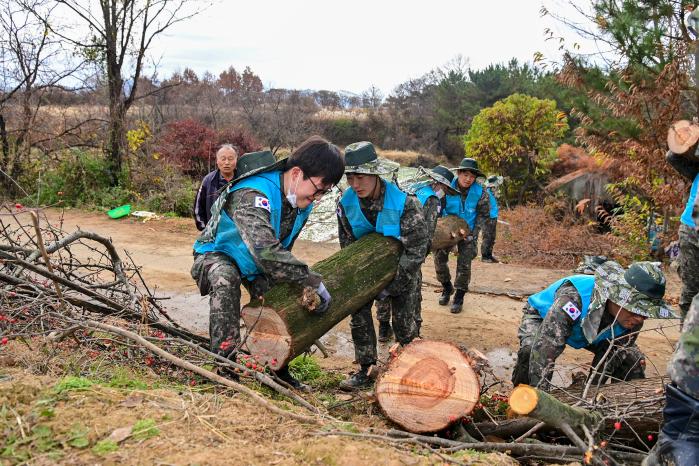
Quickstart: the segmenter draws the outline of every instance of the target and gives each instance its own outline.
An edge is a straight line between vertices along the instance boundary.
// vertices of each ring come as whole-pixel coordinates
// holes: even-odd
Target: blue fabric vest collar
[[[281,171],[272,171],[241,180],[228,189],[227,195],[240,189],[247,188],[260,192],[267,198],[270,204],[270,220],[276,236],[284,248],[288,248],[300,232],[312,210],[313,204],[304,209],[298,209],[296,219],[291,232],[286,238],[280,239],[282,202],[280,182]],[[262,273],[241,237],[237,226],[223,208],[220,214],[220,221],[213,241],[204,243],[197,241],[194,245],[195,252],[202,254],[208,252],[223,252],[236,262],[243,278],[251,280]]]
[[[581,298],[582,304],[581,313],[579,317],[573,321],[573,326],[571,334],[566,341],[569,346],[578,349],[620,336],[629,331],[617,323],[600,334],[592,342],[588,341],[584,334],[582,325],[588,315],[591,299],[595,284],[595,277],[591,275],[574,275],[558,280],[540,292],[530,296],[527,301],[533,308],[537,310],[542,318],[545,318],[554,302],[556,291],[567,281],[571,282],[578,292]]]
[[[462,201],[462,194],[457,194],[453,195],[449,194],[446,195],[446,205],[442,215],[455,215],[465,220],[472,231],[475,227],[477,213],[477,206],[483,192],[483,187],[475,181],[470,187],[466,196],[465,200]],[[458,191],[458,178],[456,177],[452,181],[451,186]]]
[[[372,232],[376,232],[386,236],[400,239],[400,220],[404,210],[407,194],[402,191],[393,183],[381,180],[385,185],[385,189],[382,209],[378,214],[375,226],[370,223],[362,212],[359,198],[356,193],[352,188],[348,188],[345,192],[340,202],[343,207],[344,212],[351,227],[353,236],[358,239]]]

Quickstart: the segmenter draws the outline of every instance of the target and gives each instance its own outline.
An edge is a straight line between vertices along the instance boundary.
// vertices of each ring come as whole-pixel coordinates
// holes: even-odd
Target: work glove
[[[391,296],[389,292],[385,289],[383,289],[376,297],[376,299],[381,300],[383,300]]]
[[[332,299],[330,294],[326,288],[322,280],[315,290],[321,301],[314,311],[315,313],[323,315],[329,308],[331,304]]]

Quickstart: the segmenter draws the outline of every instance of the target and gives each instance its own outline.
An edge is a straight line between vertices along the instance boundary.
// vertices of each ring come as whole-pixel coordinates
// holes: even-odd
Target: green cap
[[[472,158],[464,158],[458,167],[452,170],[460,171],[463,170],[472,172],[478,176],[486,176],[478,169],[478,164],[476,160]]]
[[[257,151],[243,154],[238,160],[236,170],[236,181],[265,171],[269,171],[279,169],[285,165],[287,159],[285,158],[277,161],[271,151]]]
[[[375,148],[371,142],[363,141],[348,145],[345,149],[345,173],[350,173],[376,175],[388,175],[398,170],[400,164],[383,158],[378,157]]]
[[[626,271],[618,264],[612,261],[608,261],[598,267],[595,277],[602,282],[602,298],[608,299],[630,312],[649,318],[677,318],[676,314],[666,302],[662,299],[665,293],[666,281],[664,274],[656,263],[646,261],[633,263]]]

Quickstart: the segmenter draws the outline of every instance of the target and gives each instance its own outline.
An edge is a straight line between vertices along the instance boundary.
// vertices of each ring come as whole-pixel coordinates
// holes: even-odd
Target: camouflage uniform
[[[679,228],[679,243],[680,255],[678,259],[678,274],[683,284],[680,296],[679,306],[683,316],[686,315],[694,297],[699,293],[699,233],[693,228],[682,223]],[[699,172],[699,160],[695,157],[675,154],[671,152],[668,152],[666,159],[671,166],[683,176],[692,183]]]
[[[252,282],[242,280],[236,263],[224,253],[212,252],[196,255],[191,272],[193,278],[197,281],[202,295],[210,294],[210,334],[212,351],[226,356],[233,352],[240,342],[239,324],[240,318],[240,285],[244,284],[253,296],[261,296],[274,282],[286,282],[303,283],[309,286],[318,286],[322,277],[310,271],[309,267],[291,254],[292,242],[287,250],[282,246],[276,235],[270,220],[271,214],[267,209],[257,206],[254,199],[263,194],[253,189],[243,188],[220,198],[212,209],[212,218],[200,237],[200,241],[209,241],[214,237],[221,209],[225,210],[238,227],[240,235],[255,261],[265,275]],[[291,234],[298,211],[283,197],[279,238],[284,238]]]
[[[476,240],[468,241],[462,240],[457,244],[458,258],[457,256],[456,276],[454,284],[454,289],[468,291],[471,275],[471,262],[477,253]],[[448,265],[449,249],[434,251],[434,262],[437,278],[440,283],[444,283],[451,282],[451,275]],[[490,207],[490,203],[487,189],[484,188],[476,208],[477,213],[476,220],[472,237],[477,238],[479,233],[485,222],[489,217]],[[468,189],[464,190],[460,190],[462,202],[464,202],[468,193]]]
[[[497,217],[493,218],[489,217],[483,222],[483,227],[481,239],[481,257],[485,259],[486,258],[491,258],[493,253],[493,249],[496,237],[497,223]]]
[[[682,334],[677,349],[670,362],[668,369],[669,375],[672,381],[683,391],[694,398],[699,399],[699,294],[693,300],[689,311],[685,318]]]
[[[402,344],[407,344],[416,337],[415,315],[417,304],[417,296],[414,291],[417,287],[417,272],[424,260],[427,244],[427,237],[425,224],[419,203],[415,198],[408,196],[405,202],[404,210],[400,220],[401,235],[400,240],[403,247],[395,277],[385,290],[389,293],[390,308],[392,312],[392,325],[397,341]],[[355,361],[363,366],[375,365],[377,358],[377,340],[371,310],[372,302],[369,302],[358,311],[351,316],[350,327],[355,349]],[[362,213],[371,224],[375,226],[378,214],[383,208],[386,181],[380,179],[382,184],[381,192],[377,199],[359,199]],[[339,242],[342,249],[356,240],[341,204],[338,205]]]
[[[625,271],[615,262],[608,262],[599,268],[595,278],[594,288],[587,315],[581,322],[576,322],[565,310],[571,303],[577,309],[582,309],[582,300],[578,291],[570,281],[565,281],[556,291],[554,301],[544,318],[528,301],[523,310],[523,316],[518,332],[520,347],[512,379],[513,385],[528,384],[548,391],[555,362],[565,348],[567,339],[571,336],[576,324],[581,325],[587,341],[594,342],[596,338],[614,324],[614,317],[606,311],[607,298],[630,311],[637,310],[639,314],[662,318],[670,318],[674,316],[669,309],[662,307],[654,313],[646,310],[648,306],[636,295],[629,293],[628,287],[618,284]],[[607,339],[584,347],[595,355],[591,367],[595,368],[606,354],[610,344],[614,345],[596,376],[605,379],[611,377],[612,381],[644,378],[645,357],[636,344],[637,332],[642,328],[642,324],[628,330],[624,335],[611,341]],[[654,276],[662,277],[664,286],[664,277],[661,272],[653,272]]]
[[[428,241],[426,250],[426,254],[429,254],[431,243],[440,213],[442,206],[442,201],[434,195],[427,199],[422,207],[422,211],[427,229],[427,235]],[[421,292],[422,282],[422,271],[419,267],[417,275],[416,291],[415,289],[417,306],[415,314],[415,319],[418,335],[420,330],[422,321],[421,314],[421,308],[422,296]],[[389,322],[391,315],[391,305],[389,299],[375,300],[376,308],[376,314],[378,322]]]

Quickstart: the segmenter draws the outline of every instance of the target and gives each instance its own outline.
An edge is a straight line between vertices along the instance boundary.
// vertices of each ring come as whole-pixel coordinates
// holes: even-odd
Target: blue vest
[[[499,213],[497,201],[494,195],[491,190],[492,189],[487,189],[487,192],[489,197],[490,209],[489,216],[491,219],[495,219],[498,217],[498,213]]]
[[[430,185],[426,185],[415,190],[415,195],[423,207],[427,200],[431,197],[437,197],[436,194]]]
[[[237,264],[243,278],[251,280],[263,273],[256,264],[248,248],[242,239],[237,225],[223,208],[220,214],[220,220],[213,242],[202,243],[197,240],[194,245],[195,252],[201,254],[208,252],[223,252],[233,259]],[[226,195],[243,188],[249,188],[260,192],[269,200],[271,214],[270,221],[278,240],[280,234],[282,203],[280,181],[281,171],[272,171],[249,177],[240,181],[229,188]],[[291,233],[285,238],[281,239],[281,245],[287,249],[300,232],[312,210],[313,203],[304,209],[298,209],[296,219]]]
[[[694,205],[699,187],[699,174],[697,174],[693,182],[690,192],[689,198],[686,205],[685,209],[682,214],[680,219],[682,223],[695,229],[695,223],[692,216]]]
[[[477,205],[482,195],[483,189],[481,185],[474,181],[470,187],[468,193],[464,202],[462,202],[460,193],[454,195],[446,194],[446,206],[442,216],[455,215],[465,220],[472,231],[474,229],[477,213]],[[452,187],[458,191],[459,189],[457,185],[458,177],[455,177],[451,184]]]
[[[407,194],[402,191],[394,184],[389,182],[385,182],[385,191],[382,209],[377,216],[376,226],[373,226],[366,218],[361,209],[359,198],[356,193],[351,187],[346,190],[340,202],[343,207],[344,212],[351,227],[354,237],[358,239],[372,232],[376,232],[388,237],[400,239],[400,220],[404,210]]]
[[[612,327],[608,329],[597,337],[593,343],[588,342],[583,333],[582,324],[588,313],[590,302],[594,287],[594,283],[595,277],[590,275],[574,275],[558,280],[542,291],[533,295],[528,298],[528,302],[533,308],[537,310],[542,318],[545,318],[555,299],[555,293],[566,281],[570,281],[579,293],[582,301],[581,315],[573,321],[573,327],[572,332],[566,341],[568,345],[576,349],[584,348],[592,344],[598,343],[604,340],[611,340],[612,336],[619,337],[628,331],[617,323]]]

